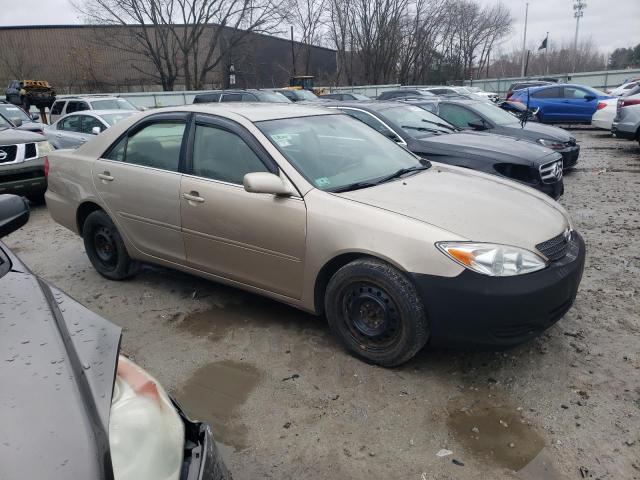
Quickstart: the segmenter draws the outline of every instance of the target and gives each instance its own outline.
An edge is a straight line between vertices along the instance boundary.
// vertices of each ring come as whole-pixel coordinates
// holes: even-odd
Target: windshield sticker
[[[326,177],[321,177],[314,180],[315,185],[320,188],[329,186],[331,185],[331,181]]]
[[[292,145],[292,136],[289,134],[275,134],[270,136],[280,147],[287,147]]]

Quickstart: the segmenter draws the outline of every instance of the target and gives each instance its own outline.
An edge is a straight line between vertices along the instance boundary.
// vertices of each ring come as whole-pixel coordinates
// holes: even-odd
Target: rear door
[[[530,101],[531,107],[539,107],[544,121],[563,121],[566,109],[566,102],[564,102],[563,91],[562,87],[556,87],[554,86],[535,91],[530,93],[531,100]],[[521,90],[522,94],[522,102],[526,104],[527,102],[527,94],[526,90]]]
[[[184,139],[186,135],[189,112],[157,114],[147,117],[129,129],[127,133],[115,142],[93,166],[93,180],[97,193],[121,232],[139,251],[151,256],[177,263],[185,263],[184,245],[180,225],[180,185],[184,160]]]
[[[596,110],[598,99],[594,98],[587,99],[586,97],[596,97],[592,93],[585,89],[578,87],[565,86],[563,89],[564,91],[564,102],[567,106],[565,113],[567,121],[586,122],[590,122],[593,114]]]
[[[181,189],[181,218],[188,266],[226,278],[293,298],[301,297],[306,235],[306,206],[300,196],[283,197],[267,194],[248,193],[243,186],[244,174],[255,172],[270,172],[279,174],[279,169],[254,137],[235,122],[207,115],[197,115],[189,155],[188,174],[183,175]]]

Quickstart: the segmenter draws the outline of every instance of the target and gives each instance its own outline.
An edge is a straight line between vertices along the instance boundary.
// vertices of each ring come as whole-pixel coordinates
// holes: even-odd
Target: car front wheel
[[[413,357],[426,343],[429,337],[429,324],[423,304],[415,288],[405,275],[391,265],[376,259],[365,258],[353,261],[339,269],[330,280],[325,295],[325,311],[331,329],[341,340],[348,350],[364,360],[387,367],[399,365]]]
[[[91,263],[98,272],[105,277],[112,280],[122,280],[135,275],[139,268],[139,263],[133,260],[129,256],[124,243],[114,223],[104,211],[96,210],[87,217],[83,225],[82,234],[86,251]]]

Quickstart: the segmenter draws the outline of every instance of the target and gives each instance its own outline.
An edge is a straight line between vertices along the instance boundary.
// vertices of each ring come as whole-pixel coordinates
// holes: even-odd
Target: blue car
[[[600,100],[613,98],[603,92],[587,86],[570,84],[554,84],[515,91],[509,101],[521,102],[526,105],[528,100],[530,110],[539,109],[537,116],[542,123],[584,123],[589,124]]]

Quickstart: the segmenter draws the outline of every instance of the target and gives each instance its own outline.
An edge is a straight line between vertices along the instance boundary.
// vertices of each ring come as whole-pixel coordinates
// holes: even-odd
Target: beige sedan
[[[163,265],[274,298],[304,310],[326,316],[330,327],[350,351],[368,361],[389,367],[409,360],[426,344],[467,344],[504,347],[527,341],[562,317],[574,301],[584,265],[585,245],[564,210],[555,201],[527,187],[496,177],[422,160],[360,122],[338,112],[310,106],[267,104],[214,104],[153,110],[119,123],[75,151],[55,151],[49,158],[47,205],[54,220],[83,236],[88,257],[98,272],[109,279],[122,280],[135,274],[141,261]]]

